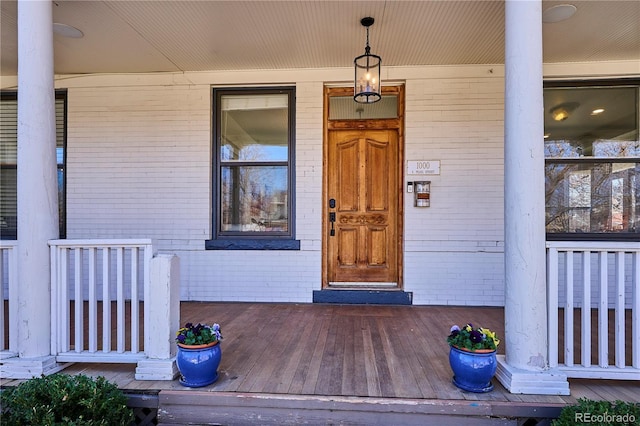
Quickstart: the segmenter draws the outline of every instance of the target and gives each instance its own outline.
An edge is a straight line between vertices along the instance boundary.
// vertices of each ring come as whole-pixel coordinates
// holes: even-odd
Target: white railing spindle
[[[637,369],[640,369],[640,344],[636,344],[640,341],[640,252],[635,252],[633,258],[632,281],[634,284],[632,294],[632,342],[636,343],[632,348],[632,366]]]
[[[619,251],[615,253],[616,265],[616,278],[615,276],[616,288],[615,315],[615,365],[620,368],[625,368],[625,267],[624,252]]]
[[[131,286],[130,309],[130,328],[131,352],[136,354],[139,350],[139,307],[138,284],[139,269],[138,268],[138,259],[139,251],[138,247],[131,247],[131,273],[130,278]]]
[[[68,279],[68,248],[61,248],[61,252],[59,253],[60,271],[60,290],[58,294],[59,326],[59,340],[58,351],[69,351],[69,345],[70,303],[68,299],[69,284]]]
[[[558,308],[559,304],[558,297],[558,251],[554,248],[549,248],[547,259],[548,271],[547,275],[548,291],[547,296],[548,300],[549,354],[549,363],[551,368],[557,367],[558,363],[558,355],[559,351],[557,338],[551,338],[551,336],[558,336],[559,331],[558,326]]]
[[[95,353],[98,347],[97,342],[98,335],[97,334],[98,325],[97,316],[98,308],[97,310],[98,296],[97,291],[96,250],[95,246],[88,249],[88,296],[88,305],[89,315],[88,320],[89,326],[88,347],[89,353]]]
[[[5,280],[4,278],[5,274],[5,270],[8,270],[10,268],[5,268],[5,252],[7,252],[7,260],[10,255],[9,250],[2,247],[0,250],[0,351],[9,350],[5,345],[5,299],[8,299],[9,294],[8,290],[5,295]],[[10,313],[11,308],[8,308]]]
[[[0,241],[0,359],[7,358],[15,356],[18,350],[17,345],[18,341],[17,330],[17,258],[16,254],[17,250],[17,241],[4,240],[6,241]],[[8,337],[5,333],[5,316],[7,317],[8,323]],[[7,302],[7,311],[5,311],[5,299]],[[4,345],[6,340],[8,340],[8,345]]]
[[[81,352],[84,348],[83,335],[84,327],[83,302],[84,298],[82,293],[83,289],[82,282],[82,248],[76,247],[73,252],[74,252],[74,292],[75,296],[74,300],[75,340],[74,344],[75,348],[75,352]]]
[[[151,267],[151,261],[152,253],[145,250],[144,255],[144,280],[143,297],[145,301],[151,299],[150,295],[151,289],[150,281]],[[149,328],[146,328],[144,338],[144,347],[148,347],[150,342],[153,337],[149,331]],[[150,318],[150,303],[144,303],[143,308],[143,316],[145,319]]]
[[[125,325],[124,275],[124,248],[119,246],[116,250],[117,270],[116,289],[117,293],[116,298],[116,323],[119,324],[117,328],[117,353],[123,353],[125,349],[125,328],[121,325]]]
[[[581,365],[588,368],[591,364],[591,309],[591,282],[590,251],[584,250],[582,257],[582,291],[583,295],[582,299],[581,316],[582,327],[581,344]]]
[[[608,256],[606,251],[601,251],[599,254],[599,265],[600,301],[598,309],[598,332],[599,346],[598,365],[603,368],[608,367],[608,284],[608,265],[607,260]]]
[[[59,308],[59,296],[57,290],[59,287],[61,279],[58,259],[59,257],[59,248],[51,246],[50,249],[50,263],[51,295],[50,311],[51,317],[51,335],[50,350],[52,354],[59,352],[58,344],[61,326],[58,312]]]
[[[5,329],[4,325],[5,319],[5,298],[9,297],[5,293],[4,286],[5,279],[4,281],[5,269],[5,260],[5,251],[4,246],[0,251],[0,350],[5,351],[3,350],[9,349],[5,347]]]
[[[564,355],[564,364],[572,367],[574,363],[574,310],[573,267],[573,251],[567,251],[565,261],[565,295],[566,299],[564,309],[564,346],[565,350]]]
[[[111,299],[110,295],[111,255],[109,246],[102,249],[103,257],[102,285],[103,285],[102,313],[103,319],[103,337],[102,342],[103,348],[102,352],[107,353],[111,352]]]

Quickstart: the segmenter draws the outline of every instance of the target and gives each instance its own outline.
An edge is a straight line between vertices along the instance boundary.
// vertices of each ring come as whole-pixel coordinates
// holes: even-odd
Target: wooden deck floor
[[[221,323],[224,338],[222,342],[223,355],[217,383],[196,390],[183,387],[176,381],[134,381],[134,365],[118,364],[75,364],[63,370],[70,374],[102,375],[126,391],[151,392],[169,391],[230,394],[300,395],[322,397],[347,397],[470,402],[474,401],[495,404],[515,404],[521,406],[561,406],[574,403],[581,397],[601,400],[639,402],[640,388],[637,381],[570,380],[571,396],[511,395],[494,379],[495,390],[484,395],[461,391],[452,384],[446,340],[451,325],[469,322],[489,328],[504,336],[504,312],[502,308],[472,307],[341,305],[301,304],[234,303],[183,302],[181,308],[181,323],[192,322]],[[0,380],[0,385],[11,386],[17,381]],[[505,345],[501,345],[498,352],[503,353]]]

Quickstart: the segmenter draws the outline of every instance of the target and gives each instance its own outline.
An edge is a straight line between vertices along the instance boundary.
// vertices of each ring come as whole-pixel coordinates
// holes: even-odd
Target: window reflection
[[[251,232],[288,232],[288,217],[287,171],[286,167],[222,167],[222,189],[221,193],[222,211],[222,231]]]
[[[628,234],[640,233],[640,141],[638,135],[639,98],[638,85],[610,87],[566,87],[545,89],[545,139],[544,143],[546,162],[546,227],[549,234],[569,234],[573,233],[592,234]],[[561,117],[557,113],[558,106],[570,106]]]
[[[288,156],[288,96],[284,94],[270,94],[266,95],[231,95],[222,97],[221,124],[221,134],[222,140],[220,156],[223,161],[286,161]]]

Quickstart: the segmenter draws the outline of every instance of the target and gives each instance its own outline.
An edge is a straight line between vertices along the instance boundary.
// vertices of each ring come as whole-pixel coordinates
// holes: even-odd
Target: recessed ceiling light
[[[552,23],[564,21],[574,15],[577,10],[576,6],[569,4],[559,4],[561,5],[556,5],[549,8],[544,11],[542,17],[542,21],[545,23]]]
[[[53,23],[53,32],[59,35],[70,38],[82,38],[84,34],[78,29],[69,25],[60,23]]]
[[[604,112],[606,110],[603,108],[597,108],[599,109],[594,109],[591,113],[591,115],[598,115]]]
[[[550,133],[546,133],[545,135],[544,133],[544,139],[546,139],[550,137]]]

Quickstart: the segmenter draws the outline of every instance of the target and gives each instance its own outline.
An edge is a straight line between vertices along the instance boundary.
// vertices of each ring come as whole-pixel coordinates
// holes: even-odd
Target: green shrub
[[[129,425],[134,420],[133,411],[127,405],[127,398],[115,385],[109,382],[103,377],[93,378],[83,375],[72,376],[61,374],[55,374],[27,380],[16,387],[3,390],[0,394],[1,420],[2,425],[44,425],[48,426],[59,425],[89,425],[94,426]]]
[[[552,422],[552,426],[584,425],[599,426],[623,425],[627,426],[640,425],[640,404],[620,401],[611,402],[605,401],[596,401],[583,398],[579,398],[577,404],[564,407],[561,412],[560,417]]]

